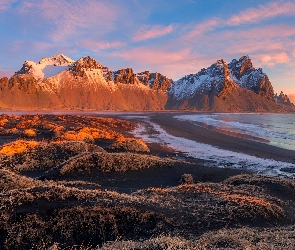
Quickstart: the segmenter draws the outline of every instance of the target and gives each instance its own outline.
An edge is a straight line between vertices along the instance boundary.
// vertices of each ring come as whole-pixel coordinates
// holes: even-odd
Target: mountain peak
[[[267,76],[263,73],[262,69],[255,69],[249,56],[242,56],[239,60],[233,59],[232,61],[228,66],[230,71],[230,75],[233,80],[242,87],[251,90],[256,93],[270,100],[275,101],[273,88]]]
[[[89,56],[84,56],[86,57],[82,57],[77,61],[71,65],[70,65],[68,70],[69,70],[71,74],[77,77],[92,77],[95,75],[99,75],[104,76],[105,80],[110,81],[112,78],[112,74],[109,68],[106,67],[99,63],[94,59]]]
[[[68,65],[74,63],[74,60],[68,57],[63,54],[58,54],[53,56],[49,58],[47,58],[43,57],[40,61],[39,64],[46,64],[46,65],[50,64],[55,66],[64,65]]]
[[[15,72],[15,75],[31,75],[35,78],[38,79],[42,79],[46,77],[50,77],[57,74],[62,71],[68,68],[68,66],[74,62],[72,59],[62,54],[60,54],[47,58],[43,57],[39,62],[39,63],[33,61],[29,61],[29,60],[25,61],[22,67],[19,71]]]

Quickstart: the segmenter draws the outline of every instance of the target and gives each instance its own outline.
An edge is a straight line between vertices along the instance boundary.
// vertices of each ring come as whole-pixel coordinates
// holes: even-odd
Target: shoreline
[[[235,136],[228,135],[221,132],[212,130],[208,128],[205,128],[200,125],[198,126],[192,122],[185,121],[181,121],[177,119],[173,118],[176,114],[163,114],[159,115],[155,114],[156,115],[151,116],[151,121],[157,124],[163,128],[168,133],[174,136],[181,137],[187,139],[192,140],[196,142],[207,144],[223,149],[239,153],[243,153],[249,155],[261,158],[270,159],[274,160],[279,161],[294,163],[295,159],[295,152],[291,150],[281,148],[264,143]]]
[[[159,144],[159,147],[163,147],[173,152],[179,159],[178,155],[182,156],[185,160],[195,159],[196,160],[202,160],[204,166],[225,169],[236,169],[247,171],[254,174],[261,174],[267,176],[287,177],[295,180],[295,166],[294,151],[281,148],[261,142],[252,140],[248,138],[238,137],[222,133],[222,131],[215,131],[194,122],[179,120],[173,117],[183,113],[179,113],[125,114],[119,114],[115,116],[118,118],[128,120],[138,123],[140,127],[133,131],[133,136],[141,139],[147,143]]]
[[[0,110],[4,114],[11,114],[13,113],[19,115],[29,114],[31,115],[35,114],[70,115],[83,115],[92,116],[111,117],[134,121],[140,124],[147,123],[141,116],[144,116],[152,122],[158,125],[168,133],[174,136],[183,138],[213,146],[222,149],[266,159],[271,159],[284,162],[295,163],[295,153],[294,151],[267,144],[267,142],[261,141],[251,140],[251,136],[240,134],[242,135],[232,135],[225,133],[220,129],[211,129],[210,126],[204,127],[202,123],[197,122],[182,121],[172,117],[186,113],[201,114],[211,114],[216,112],[206,112],[185,110],[183,111],[176,110],[138,111],[113,111],[107,110],[103,111],[87,110]],[[220,113],[229,113],[227,112],[217,112]],[[261,112],[257,112],[259,115]],[[244,112],[249,114],[249,112]]]

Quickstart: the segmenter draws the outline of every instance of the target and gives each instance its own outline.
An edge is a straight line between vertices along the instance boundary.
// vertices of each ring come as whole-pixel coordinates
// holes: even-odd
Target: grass
[[[159,167],[164,165],[173,164],[174,161],[170,160],[164,160],[156,156],[144,155],[129,153],[121,154],[123,153],[94,153],[83,156],[76,158],[63,166],[60,170],[61,175],[65,175],[77,171],[83,172],[84,171],[90,172],[94,170],[98,170],[102,172],[124,172],[130,170],[134,171],[147,168],[155,167]]]
[[[181,185],[168,187],[151,187],[128,194],[102,189],[97,176],[106,173],[102,178],[113,178],[136,171],[151,168],[169,167],[176,163],[181,168],[180,162],[158,157],[151,154],[145,143],[132,137],[128,134],[136,125],[127,121],[109,118],[61,115],[38,115],[16,116],[0,115],[0,135],[10,135],[12,141],[0,146],[0,245],[3,249],[172,249],[292,249],[295,243],[295,184],[294,180],[254,175],[236,175],[220,183],[210,182],[198,182],[194,184],[193,177],[189,172],[181,177]],[[35,172],[43,176],[42,180],[32,177]],[[33,137],[35,140],[25,140],[24,137]],[[161,178],[166,178],[164,171]]]
[[[0,154],[5,155],[10,155],[19,154],[28,151],[28,150],[36,148],[39,144],[37,141],[17,140],[8,144],[3,145],[0,149]]]

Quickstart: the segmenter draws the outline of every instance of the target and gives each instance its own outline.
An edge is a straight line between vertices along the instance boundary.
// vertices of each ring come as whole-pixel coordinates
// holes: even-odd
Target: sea
[[[295,114],[280,114],[236,113],[185,113],[183,114],[174,116],[175,119],[191,122],[196,122],[196,126],[201,126],[227,134],[261,142],[272,145],[277,147],[294,151],[294,159],[295,157]],[[224,168],[235,168],[248,170],[254,173],[272,176],[287,177],[295,179],[295,164],[287,162],[277,161],[270,159],[266,159],[222,149],[206,144],[186,139],[187,138],[176,137],[168,133],[158,125],[150,121],[146,125],[142,124],[138,129],[134,131],[135,135],[147,142],[159,143],[171,147],[177,152],[184,154],[188,157],[191,157],[206,160],[209,166]],[[154,134],[149,132],[154,130]]]
[[[207,126],[211,126],[210,128],[230,135],[239,136],[252,140],[256,140],[262,142],[278,147],[295,151],[295,114],[260,114],[226,113],[217,113],[215,114],[207,114],[187,115],[175,116],[176,119],[198,122]]]

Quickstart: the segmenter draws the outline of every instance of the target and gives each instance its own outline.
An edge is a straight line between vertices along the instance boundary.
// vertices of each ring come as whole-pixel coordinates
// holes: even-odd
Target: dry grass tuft
[[[96,170],[103,172],[124,172],[130,170],[134,171],[147,168],[155,167],[159,167],[175,163],[171,160],[165,160],[155,156],[142,155],[138,154],[128,153],[101,153],[94,153],[79,157],[74,159],[63,165],[63,166],[60,170],[61,175],[65,175],[77,171],[86,171],[90,172]]]
[[[153,237],[147,240],[137,241],[133,241],[131,240],[111,242],[107,243],[100,248],[95,248],[98,250],[111,250],[115,249],[128,250],[149,249],[154,250],[191,250],[195,249],[195,250],[199,249],[199,244],[196,242],[177,236],[172,237],[166,236],[160,236],[158,237]]]
[[[10,155],[19,154],[34,148],[38,146],[40,144],[36,141],[30,141],[22,140],[18,140],[11,143],[3,145],[0,149],[0,154],[6,155]]]
[[[121,138],[107,148],[109,150],[113,152],[139,152],[146,153],[150,152],[150,149],[148,147],[142,140],[133,138]]]
[[[35,137],[36,135],[37,134],[35,129],[26,129],[23,131],[23,135],[27,137]]]
[[[16,154],[3,155],[0,159],[0,166],[8,168],[18,172],[34,170],[39,169],[49,169],[56,168],[57,166],[75,156],[87,153],[96,152],[105,152],[101,147],[83,142],[75,141],[61,141],[57,142],[51,143],[42,142],[31,148],[26,151],[20,152]]]

